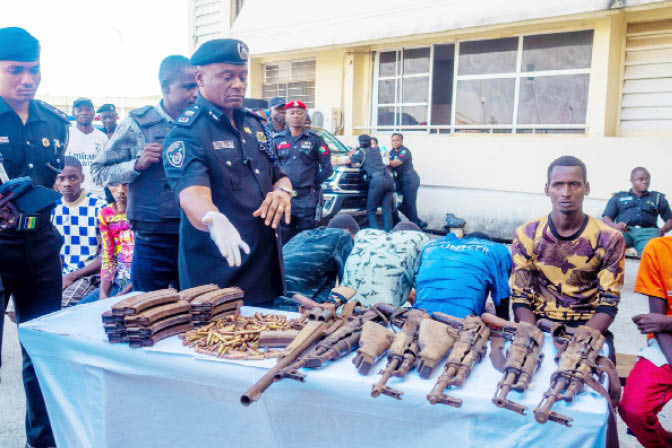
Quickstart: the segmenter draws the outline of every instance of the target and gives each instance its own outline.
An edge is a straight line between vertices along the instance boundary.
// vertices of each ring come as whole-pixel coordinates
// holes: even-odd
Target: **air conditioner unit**
[[[313,109],[307,109],[311,119],[311,125],[317,127],[324,129],[332,133],[334,133],[337,127],[338,120],[336,108],[317,108]]]

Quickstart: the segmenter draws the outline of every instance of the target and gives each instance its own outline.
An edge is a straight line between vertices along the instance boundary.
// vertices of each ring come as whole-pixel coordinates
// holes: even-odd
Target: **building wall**
[[[666,2],[644,10],[605,11],[573,16],[548,18],[503,26],[497,25],[447,31],[425,36],[414,35],[382,42],[364,42],[356,46],[283,52],[254,58],[252,93],[260,92],[259,73],[263,62],[310,56],[316,58],[316,108],[337,107],[342,117],[341,136],[348,143],[354,145],[358,134],[369,132],[373,83],[373,51],[471,39],[486,39],[530,33],[559,32],[594,28],[593,52],[587,114],[587,135],[429,134],[425,132],[405,132],[405,143],[413,152],[415,165],[422,182],[418,204],[421,216],[435,226],[441,226],[446,212],[452,212],[467,219],[468,231],[483,230],[509,239],[516,226],[529,219],[548,213],[551,204],[543,192],[548,164],[558,156],[570,154],[580,158],[587,164],[591,191],[585,205],[588,213],[599,217],[612,193],[629,188],[629,173],[634,166],[646,166],[652,173],[652,189],[672,195],[672,181],[667,172],[672,161],[669,148],[669,138],[672,130],[621,138],[620,120],[627,24],[672,19],[672,7]],[[372,131],[388,148],[390,133]]]

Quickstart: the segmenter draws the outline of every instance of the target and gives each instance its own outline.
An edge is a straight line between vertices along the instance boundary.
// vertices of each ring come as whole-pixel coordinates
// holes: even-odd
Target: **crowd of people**
[[[0,34],[0,173],[11,179],[28,177],[33,184],[56,189],[62,195],[55,204],[30,215],[20,213],[10,194],[0,197],[0,312],[12,296],[19,324],[64,307],[137,291],[150,291],[170,287],[182,289],[209,283],[243,288],[247,305],[296,310],[295,294],[323,303],[340,303],[343,298],[330,292],[337,286],[349,286],[358,292],[354,299],[367,306],[382,302],[462,317],[482,314],[490,299],[497,315],[533,324],[541,317],[570,326],[588,325],[606,335],[612,360],[616,356],[610,326],[617,312],[624,276],[626,246],[634,246],[643,258],[634,291],[649,296],[651,313],[634,318],[641,332],[650,336],[646,354],[639,359],[626,386],[620,410],[623,418],[644,446],[669,446],[671,439],[655,416],[670,398],[672,349],[672,243],[665,233],[672,228],[672,212],[663,194],[649,191],[650,174],[641,166],[631,171],[632,190],[614,195],[600,220],[583,213],[583,202],[590,189],[585,163],[573,156],[559,157],[548,166],[545,193],[551,200],[551,213],[523,224],[515,231],[511,250],[482,233],[435,238],[422,231],[427,224],[418,217],[416,202],[420,179],[412,164],[412,156],[399,133],[391,135],[391,151],[383,157],[375,137],[360,135],[358,147],[338,162],[362,167],[370,182],[367,204],[368,229],[362,229],[353,217],[344,213],[332,218],[326,227],[319,227],[320,184],[334,172],[329,149],[321,137],[311,131],[305,103],[273,97],[265,115],[241,107],[247,84],[248,48],[242,41],[221,38],[204,43],[191,57],[167,56],[157,70],[162,96],[158,103],[135,110],[118,125],[115,105],[105,104],[97,110],[104,128],[93,127],[94,104],[84,97],[73,103],[74,126],[62,112],[34,98],[40,81],[39,42],[22,28],[2,28]],[[23,351],[23,374],[27,400],[26,427],[29,447],[54,446],[50,425],[30,357]],[[402,212],[408,219],[393,226],[392,195],[395,189],[403,194]],[[377,208],[382,207],[383,229],[378,228]],[[659,215],[666,221],[662,229],[656,227]]]

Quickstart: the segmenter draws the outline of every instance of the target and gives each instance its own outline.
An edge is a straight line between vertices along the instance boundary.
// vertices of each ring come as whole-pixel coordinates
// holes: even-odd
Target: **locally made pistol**
[[[505,408],[524,415],[528,408],[507,398],[508,393],[512,390],[523,392],[528,388],[534,374],[543,360],[542,350],[544,341],[544,333],[533,324],[522,322],[518,323],[507,321],[491,314],[485,313],[480,317],[485,323],[493,327],[492,332],[512,342],[506,353],[506,360],[503,368],[504,376],[498,384],[496,392],[492,400],[495,405],[501,408]]]
[[[420,350],[418,342],[418,330],[423,319],[429,319],[428,314],[421,310],[410,310],[406,315],[406,319],[400,331],[396,334],[387,354],[387,364],[385,368],[378,373],[383,375],[378,383],[372,386],[371,397],[378,397],[381,393],[393,397],[400,400],[403,392],[387,386],[388,380],[393,376],[404,378],[415,365],[418,354]]]
[[[490,328],[478,316],[468,316],[463,319],[456,318],[440,312],[434,312],[433,318],[460,330],[444,368],[443,372],[439,377],[434,387],[427,397],[431,404],[441,403],[461,408],[462,400],[445,394],[445,389],[450,386],[460,387],[471,372],[473,365],[481,361],[487,351],[487,342],[490,335]]]

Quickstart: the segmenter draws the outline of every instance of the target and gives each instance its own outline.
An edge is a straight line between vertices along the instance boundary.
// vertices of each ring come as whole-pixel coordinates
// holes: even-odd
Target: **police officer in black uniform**
[[[392,136],[392,148],[389,154],[389,165],[392,169],[395,175],[396,185],[396,190],[403,195],[403,199],[399,209],[409,220],[413,222],[421,228],[427,227],[427,223],[423,221],[418,217],[417,208],[417,196],[420,183],[420,178],[413,166],[411,151],[407,147],[403,146],[403,135],[395,132]]]
[[[627,247],[634,247],[641,256],[648,242],[653,238],[663,236],[672,229],[672,210],[664,194],[649,190],[651,175],[645,167],[636,167],[631,172],[631,182],[632,188],[628,191],[622,191],[615,194],[608,202],[602,217],[604,222],[611,227],[622,232]],[[658,218],[659,214],[665,223],[662,228],[658,229]]]
[[[394,181],[390,172],[383,162],[379,149],[371,147],[371,137],[365,134],[358,137],[360,147],[347,157],[339,161],[339,164],[351,164],[354,166],[361,166],[366,172],[369,182],[369,187],[366,206],[367,210],[367,215],[370,228],[378,229],[377,216],[377,208],[382,205],[383,227],[385,231],[391,231],[393,224],[393,220],[392,216],[393,210]]]
[[[205,43],[192,55],[191,62],[196,67],[196,80],[199,86],[199,95],[195,105],[188,108],[177,121],[177,125],[166,138],[163,162],[167,177],[179,199],[182,212],[180,232],[179,265],[181,286],[187,288],[214,282],[222,287],[239,286],[245,291],[245,304],[270,307],[275,297],[283,294],[284,286],[279,239],[277,228],[282,217],[290,223],[292,187],[274,152],[268,128],[264,127],[260,118],[249,110],[241,108],[248,77],[248,48],[243,42],[233,39],[216,39]]]
[[[281,226],[281,232],[283,244],[287,243],[293,236],[302,231],[315,228],[319,224],[316,220],[321,193],[321,185],[333,172],[329,150],[323,139],[318,135],[305,128],[306,107],[303,102],[294,100],[285,105],[287,123],[289,128],[276,135],[274,139],[275,148],[281,165],[288,175],[294,189],[294,196],[292,200],[292,215],[291,224]]]
[[[68,138],[68,119],[66,115],[48,104],[33,100],[41,79],[39,58],[40,50],[38,41],[24,29],[12,27],[0,29],[0,151],[3,161],[0,173],[4,172],[11,179],[28,175],[34,184],[52,188],[62,165],[62,161]],[[8,297],[13,294],[18,324],[60,309],[62,280],[60,258],[61,236],[51,224],[51,206],[39,211],[33,216],[21,216],[9,201],[0,206],[0,277],[6,291],[0,299],[0,315],[3,319]],[[23,365],[23,376],[26,398],[26,432],[28,445],[35,447],[55,446],[51,427],[33,365],[26,352],[22,347]]]

